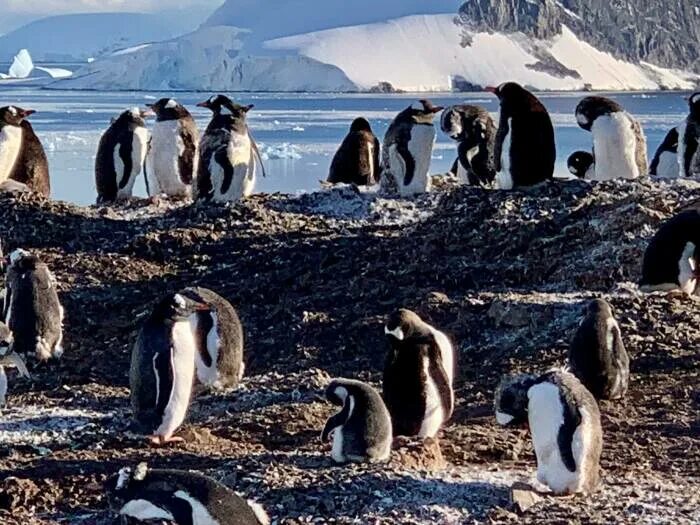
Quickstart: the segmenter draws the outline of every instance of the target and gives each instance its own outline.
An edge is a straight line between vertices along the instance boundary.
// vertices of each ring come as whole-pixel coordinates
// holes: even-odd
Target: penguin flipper
[[[259,148],[250,131],[248,131],[249,138],[251,145],[253,151],[255,156],[256,162],[260,165],[262,172],[262,176],[266,178],[266,172],[264,164]]]
[[[408,143],[403,143],[401,142],[396,145],[398,156],[398,158],[402,160],[404,169],[404,178],[403,182],[404,186],[409,186],[414,177],[416,165],[415,160],[408,147]]]
[[[234,173],[234,168],[228,156],[228,151],[226,147],[224,147],[217,150],[214,155],[215,162],[220,166],[223,171],[223,179],[220,191],[222,195],[227,193],[230,188],[233,181]]]
[[[327,422],[321,435],[321,441],[326,442],[330,434],[333,430],[346,424],[351,414],[350,411],[350,404],[346,401],[343,406],[342,410],[336,414],[330,417]]]
[[[448,376],[443,363],[441,351],[437,343],[432,342],[429,347],[429,373],[436,385],[445,414],[445,422],[451,417],[454,409],[454,400],[451,387]]]
[[[169,348],[166,352],[160,352],[154,355],[153,360],[153,367],[156,380],[156,394],[155,411],[158,417],[162,417],[169,402],[174,385],[174,371],[172,365],[172,357],[173,349]]]
[[[692,176],[693,160],[698,149],[698,137],[693,136],[694,126],[688,125],[685,132],[685,147],[683,163],[684,172],[682,176],[688,177]]]
[[[571,472],[576,472],[577,466],[574,451],[574,435],[579,428],[582,422],[582,417],[579,409],[572,395],[568,392],[560,385],[560,399],[563,406],[564,404],[564,420],[558,431],[557,439],[562,461],[566,468]]]
[[[496,139],[494,149],[494,167],[496,172],[500,172],[502,169],[502,161],[503,145],[506,137],[510,131],[510,128],[508,124],[508,117],[503,109],[501,109],[498,129],[496,135]]]
[[[182,183],[187,185],[191,185],[194,179],[196,155],[196,148],[197,138],[193,130],[183,127],[180,131],[180,136],[184,146],[178,158],[179,177]]]
[[[118,177],[121,176],[121,179],[118,184],[119,189],[124,189],[127,185],[131,176],[133,168],[132,151],[132,145],[129,141],[120,142],[119,148],[115,150],[115,170]]]

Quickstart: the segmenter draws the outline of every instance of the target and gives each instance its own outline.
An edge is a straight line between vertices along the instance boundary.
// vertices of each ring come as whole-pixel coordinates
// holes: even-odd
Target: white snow
[[[120,50],[113,53],[112,52],[112,56],[119,56],[134,53],[143,49],[149,48],[151,44],[143,44],[135,46],[134,46],[123,49]]]
[[[297,146],[289,143],[283,143],[274,145],[260,144],[259,147],[262,159],[265,160],[288,159],[301,159],[302,155],[300,154]]]

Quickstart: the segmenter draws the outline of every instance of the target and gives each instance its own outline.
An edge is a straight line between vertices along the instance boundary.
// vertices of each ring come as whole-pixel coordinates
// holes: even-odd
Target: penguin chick
[[[546,485],[556,494],[593,493],[596,489],[600,480],[599,465],[603,442],[599,408],[594,397],[573,374],[562,370],[554,370],[538,377],[529,375],[506,378],[498,387],[495,397],[496,420],[502,425],[513,425],[528,421],[537,460],[537,480]]]
[[[164,523],[206,525],[269,525],[269,518],[260,505],[246,501],[229,488],[211,478],[198,473],[180,470],[150,469],[145,462],[133,468],[124,467],[116,474],[108,478],[104,484],[104,488],[111,510],[119,515],[122,521],[135,520],[139,523]]]
[[[335,184],[339,183],[354,184],[361,186],[370,186],[379,183],[380,167],[379,161],[380,151],[380,143],[372,131],[370,124],[365,118],[357,118],[353,122],[348,133],[332,161],[327,182]]]
[[[13,338],[10,330],[4,323],[0,323],[0,408],[4,406],[6,402],[6,398],[8,383],[4,368],[15,368],[18,370],[20,377],[30,378],[30,375],[22,358],[16,353],[12,349]]]
[[[63,325],[64,311],[58,297],[56,279],[45,264],[36,256],[25,250],[17,249],[10,256],[10,264],[7,271],[4,312],[6,322],[14,336],[13,350],[22,355],[34,354],[39,361],[46,361],[52,358],[60,358],[63,353]]]
[[[590,180],[594,177],[595,167],[593,154],[585,151],[577,151],[570,155],[567,161],[568,171],[577,178]]]
[[[624,397],[627,391],[629,379],[629,358],[623,342],[619,326],[613,314],[612,308],[608,302],[598,298],[588,304],[586,314],[577,330],[574,338],[569,349],[568,358],[570,370],[597,399],[618,399]]]
[[[383,386],[384,398],[391,416],[395,435],[434,437],[445,422],[451,417],[454,407],[454,395],[453,386],[455,356],[453,347],[446,335],[425,322],[415,313],[409,310],[401,309],[391,315],[386,323],[385,332],[389,347],[384,371]]]
[[[321,436],[323,442],[333,439],[331,457],[336,463],[357,462],[367,462],[374,463],[387,461],[390,455],[392,440],[392,430],[391,419],[383,400],[377,391],[369,385],[358,381],[347,379],[333,379],[326,390],[326,397],[332,404],[343,407],[341,411],[330,418],[327,422]]]

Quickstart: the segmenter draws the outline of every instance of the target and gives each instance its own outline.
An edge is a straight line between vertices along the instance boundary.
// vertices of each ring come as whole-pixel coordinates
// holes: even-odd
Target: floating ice
[[[288,143],[283,143],[275,145],[270,145],[264,144],[260,145],[261,157],[265,160],[292,159],[301,159],[302,157],[298,149],[295,145]]]
[[[34,65],[30,54],[27,49],[22,49],[14,58],[13,62],[8,72],[9,78],[22,79],[29,77],[34,67]]]

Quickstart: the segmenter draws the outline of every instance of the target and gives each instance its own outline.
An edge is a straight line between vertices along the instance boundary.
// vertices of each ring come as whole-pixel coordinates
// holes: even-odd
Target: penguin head
[[[624,111],[621,105],[609,98],[597,96],[590,96],[582,99],[576,107],[575,114],[578,125],[583,129],[589,131],[591,130],[594,122],[598,117],[616,112]]]
[[[197,106],[209,109],[216,115],[230,115],[234,117],[245,119],[245,117],[250,110],[254,108],[253,104],[245,106],[241,105],[234,102],[229,98],[224,95],[219,94],[211,97],[205,101],[197,104]]]
[[[534,385],[536,380],[535,376],[529,375],[520,375],[503,379],[496,391],[494,405],[497,422],[502,426],[523,424],[527,421],[528,394],[529,388]]]
[[[696,120],[700,120],[700,92],[696,92],[691,95],[688,99],[690,111],[690,115],[696,119]]]
[[[591,153],[584,151],[577,151],[570,155],[567,162],[568,169],[570,173],[579,178],[583,179],[588,171],[594,163],[594,158]]]
[[[413,311],[406,309],[400,309],[390,315],[385,326],[385,335],[390,342],[403,341],[423,336],[427,334],[425,322]]]
[[[118,473],[108,478],[104,483],[103,488],[108,497],[110,507],[115,511],[119,511],[123,506],[127,502],[143,491],[147,483],[148,467],[146,463],[141,463],[134,467],[125,467],[120,469]]]
[[[596,316],[601,315],[606,318],[614,316],[613,308],[606,300],[602,299],[596,299],[589,302],[587,306],[587,316]]]
[[[112,121],[112,125],[131,127],[146,127],[145,117],[149,114],[147,110],[143,110],[137,107],[133,107],[124,111],[120,114]]]
[[[158,320],[164,320],[179,321],[187,319],[199,311],[211,311],[211,307],[207,304],[192,297],[180,293],[176,293],[165,298],[156,306],[153,312],[152,317]]]
[[[333,379],[326,389],[325,394],[328,400],[335,405],[343,406],[349,394],[347,381],[342,379]]]
[[[372,133],[372,130],[369,122],[365,117],[360,117],[355,119],[352,123],[350,128],[350,132],[356,132],[364,131]]]
[[[447,135],[454,140],[459,140],[463,132],[463,114],[459,111],[458,106],[448,106],[443,112],[441,119],[441,130]]]
[[[163,98],[152,104],[148,104],[147,106],[155,115],[158,121],[176,120],[190,115],[187,109],[175,100],[171,98]]]
[[[26,118],[35,113],[35,110],[25,109],[15,106],[8,106],[0,108],[0,127],[4,125],[20,126]]]
[[[436,114],[445,109],[441,106],[434,106],[431,100],[423,99],[418,102],[422,105],[418,108],[413,106],[410,106],[401,113],[401,118],[405,118],[415,124],[432,125]]]
[[[485,91],[492,93],[498,97],[502,110],[505,110],[508,114],[512,114],[531,109],[533,104],[533,100],[536,101],[535,97],[527,90],[519,84],[515,82],[505,82],[496,87],[490,86],[485,87]]]
[[[468,105],[460,105],[450,106],[444,110],[441,119],[441,128],[444,133],[454,140],[463,142],[468,141],[476,143],[486,140],[489,116],[487,111],[478,106]]]

